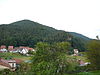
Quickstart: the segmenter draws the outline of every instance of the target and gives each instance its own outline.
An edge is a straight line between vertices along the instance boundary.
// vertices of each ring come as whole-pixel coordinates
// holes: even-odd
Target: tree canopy
[[[100,71],[100,41],[98,40],[92,40],[88,45],[88,49],[87,56],[91,64],[91,67],[94,69],[99,69]]]
[[[76,63],[75,65],[76,61],[76,59],[72,57],[68,56],[67,55],[68,49],[70,46],[71,45],[67,42],[56,43],[52,45],[45,43],[40,42],[40,44],[39,42],[36,46],[36,51],[37,49],[35,56],[34,54],[32,61],[33,59],[33,64],[32,71],[34,75],[63,75],[69,72],[74,71],[76,66],[75,67]],[[72,66],[73,65],[75,66]]]

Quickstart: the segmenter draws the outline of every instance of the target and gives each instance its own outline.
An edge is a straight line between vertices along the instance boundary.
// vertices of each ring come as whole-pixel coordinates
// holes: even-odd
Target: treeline
[[[16,22],[6,25],[0,25],[0,45],[4,45],[9,46],[9,45],[18,46],[26,46],[33,47],[39,42],[46,42],[50,44],[54,43],[55,42],[61,42],[65,41],[63,42],[69,41],[71,44],[73,48],[77,48],[82,51],[86,50],[85,47],[86,41],[88,40],[84,40],[86,39],[79,37],[81,36],[75,37],[74,36],[76,35],[73,35],[68,32],[63,31],[59,30],[57,30],[51,27],[45,26],[36,22],[31,21],[27,20],[23,20],[21,21]],[[72,38],[71,39],[71,40],[68,39]]]

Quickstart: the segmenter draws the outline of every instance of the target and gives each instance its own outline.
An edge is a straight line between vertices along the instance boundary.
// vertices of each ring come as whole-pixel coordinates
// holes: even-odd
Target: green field
[[[31,57],[19,54],[20,53],[0,53],[0,57],[4,59],[11,59],[15,58],[20,59],[24,61],[26,60],[30,60],[31,58]]]

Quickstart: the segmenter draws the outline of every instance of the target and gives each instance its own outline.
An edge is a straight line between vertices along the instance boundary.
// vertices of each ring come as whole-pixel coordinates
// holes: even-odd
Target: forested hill
[[[0,25],[0,45],[5,45],[9,46],[7,45],[22,46],[28,46],[33,47],[37,44],[35,43],[42,41],[40,42],[45,42],[52,43],[56,42],[69,41],[75,49],[76,48],[77,48],[81,50],[85,50],[85,45],[87,41],[89,40],[91,40],[83,35],[77,36],[79,34],[75,33],[75,34],[68,32],[63,31],[54,29],[54,28],[43,25],[36,22],[35,22],[28,20],[22,20],[20,21],[19,21],[9,24]],[[70,40],[68,39],[73,38]],[[86,39],[86,38],[89,39],[87,40]],[[85,38],[81,38],[84,37],[85,37]],[[76,36],[78,37],[75,37]]]
[[[84,39],[85,40],[89,40],[91,39],[81,34],[74,32],[69,32],[69,34],[73,35],[75,37],[79,37]]]

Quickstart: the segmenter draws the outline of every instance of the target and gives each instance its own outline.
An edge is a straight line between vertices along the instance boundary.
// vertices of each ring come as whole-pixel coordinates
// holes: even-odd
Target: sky
[[[100,0],[0,0],[0,24],[8,24],[17,21],[25,19],[28,19],[39,23],[45,25],[52,27],[59,30],[63,30],[67,31],[80,33],[86,36],[91,38],[95,38],[97,35],[100,36]]]

